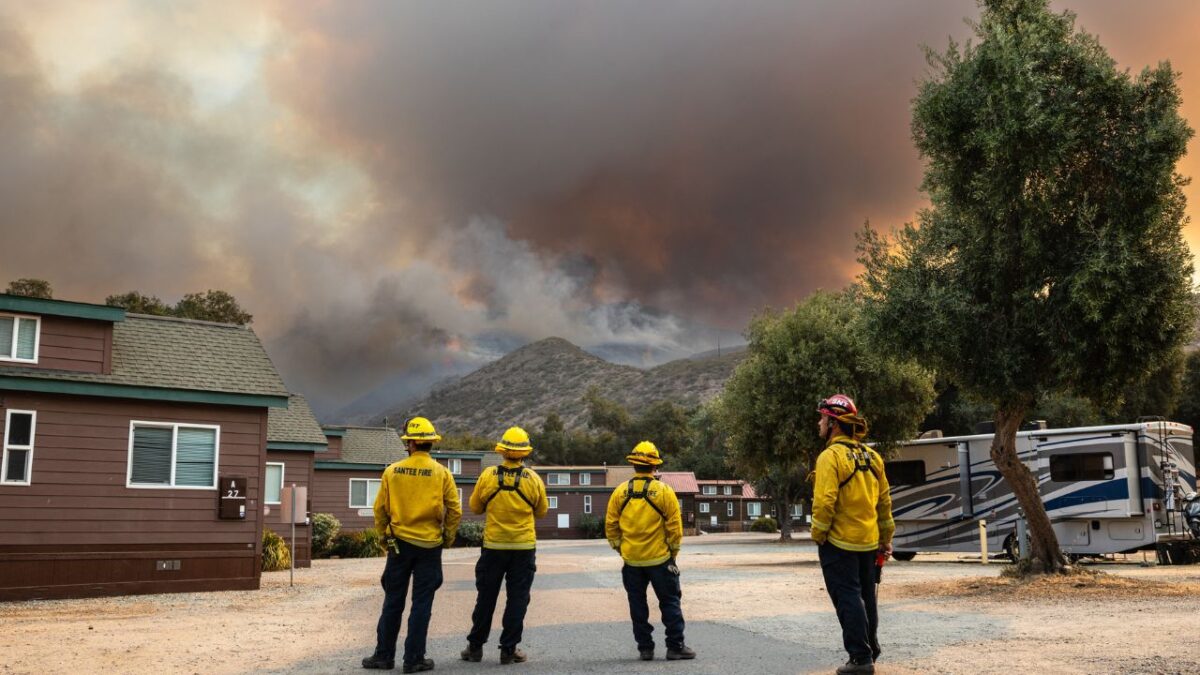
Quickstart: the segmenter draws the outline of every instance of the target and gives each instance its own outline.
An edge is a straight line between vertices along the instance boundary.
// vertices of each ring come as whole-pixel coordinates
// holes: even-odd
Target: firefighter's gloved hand
[[[812,539],[816,544],[821,545],[825,544],[827,539],[828,532],[826,531],[813,530],[811,535]]]
[[[680,571],[674,556],[668,561],[667,570],[676,576],[680,576]]]

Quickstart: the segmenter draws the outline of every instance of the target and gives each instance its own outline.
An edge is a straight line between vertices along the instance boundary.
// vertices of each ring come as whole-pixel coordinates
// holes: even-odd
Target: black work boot
[[[404,663],[402,671],[404,673],[411,673],[429,671],[434,669],[435,665],[432,659],[427,658],[411,663]]]
[[[650,661],[654,660],[654,648],[650,647],[645,649],[639,648],[639,656],[640,660],[646,661]]]
[[[385,659],[377,655],[373,655],[362,659],[362,668],[367,669],[374,669],[391,670],[395,668],[394,660],[390,659]]]
[[[478,645],[469,643],[467,648],[460,653],[462,660],[470,662],[480,662],[482,659],[482,645]]]
[[[858,659],[850,658],[845,665],[839,667],[836,672],[839,675],[873,675],[875,671],[874,665],[869,658]]]
[[[696,654],[693,650],[685,645],[681,645],[678,649],[668,648],[666,656],[667,660],[690,660],[695,658]]]
[[[506,665],[514,663],[523,663],[527,661],[527,655],[518,648],[515,648],[510,651],[510,650],[501,649],[500,656],[500,663]]]

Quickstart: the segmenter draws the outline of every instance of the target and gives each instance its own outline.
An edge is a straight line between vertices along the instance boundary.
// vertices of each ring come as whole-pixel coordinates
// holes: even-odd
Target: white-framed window
[[[792,518],[798,519],[804,516],[803,509],[803,504],[797,503],[791,505],[791,512]]]
[[[548,496],[548,509],[558,509],[558,496]]]
[[[462,502],[463,498],[463,488],[459,487],[458,489],[457,487],[457,496],[460,503]]]
[[[702,487],[702,493],[706,495],[717,495],[717,486],[713,485],[706,485]]]
[[[760,517],[762,514],[762,504],[759,502],[748,502],[748,508],[747,513],[749,517]]]
[[[447,467],[452,475],[460,475],[462,472],[462,459],[452,458],[447,460]]]
[[[0,483],[15,485],[29,485],[31,481],[32,458],[36,428],[36,411],[7,410],[5,420],[2,460],[0,467]]]
[[[584,486],[591,485],[591,473],[580,473],[579,476],[579,485]]]
[[[556,486],[563,485],[570,485],[570,473],[549,473],[547,476],[547,485],[552,485]]]
[[[40,339],[40,317],[9,314],[0,314],[0,361],[11,361],[25,363],[36,363],[38,358]]]
[[[723,486],[723,494],[726,495],[732,495],[732,486],[726,485],[727,486]]]
[[[700,513],[710,513],[710,504],[707,502],[701,502],[698,504]]]
[[[732,517],[734,514],[734,502],[727,502],[727,517]]]
[[[285,464],[281,462],[266,462],[265,478],[264,503],[269,504],[281,504],[281,496],[284,480]]]
[[[592,514],[592,495],[584,495],[583,504],[583,512],[586,514]]]
[[[349,507],[361,509],[372,508],[380,487],[381,479],[351,478],[349,481]]]
[[[127,487],[146,488],[216,489],[219,454],[220,426],[136,421],[130,423]]]

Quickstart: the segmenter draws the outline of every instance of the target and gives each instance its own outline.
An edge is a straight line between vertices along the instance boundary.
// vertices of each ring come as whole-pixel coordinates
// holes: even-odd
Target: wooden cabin
[[[256,334],[249,327],[133,314],[108,306],[0,294],[0,441],[0,600],[259,588],[264,469],[267,458],[268,410],[287,406],[288,393]]]
[[[299,394],[291,394],[287,408],[271,408],[268,416],[267,455],[264,471],[263,508],[265,526],[292,544],[292,524],[283,520],[285,505],[281,502],[287,487],[307,488],[307,498],[304,504],[297,504],[297,511],[311,512],[315,457],[327,451],[327,440],[306,399]],[[310,521],[306,519],[304,523],[297,523],[295,529],[295,543],[292,549],[296,567],[310,567],[312,558]]]

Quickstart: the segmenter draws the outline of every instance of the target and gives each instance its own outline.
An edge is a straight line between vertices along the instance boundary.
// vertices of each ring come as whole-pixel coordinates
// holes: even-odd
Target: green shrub
[[[471,547],[481,546],[483,541],[483,534],[485,525],[484,521],[478,520],[465,521],[465,520],[460,523],[459,529],[457,533],[456,544]]]
[[[383,556],[386,551],[383,544],[383,538],[375,529],[368,530],[340,532],[334,536],[329,546],[329,555],[341,558],[365,558]]]
[[[750,527],[751,532],[777,532],[779,528],[776,520],[769,516],[760,516],[753,521]]]
[[[284,539],[269,529],[264,528],[262,544],[262,568],[263,572],[286,570],[291,566],[291,554]]]
[[[585,539],[598,539],[604,537],[604,524],[602,520],[595,516],[590,514],[583,514],[579,521],[579,526]]]
[[[312,553],[314,557],[329,557],[333,540],[340,530],[341,525],[337,518],[331,514],[323,513],[313,514],[311,521]]]

